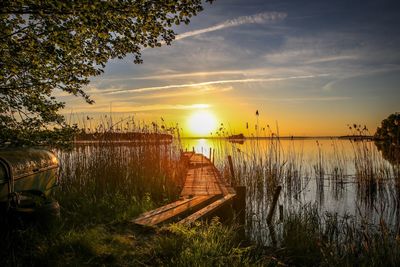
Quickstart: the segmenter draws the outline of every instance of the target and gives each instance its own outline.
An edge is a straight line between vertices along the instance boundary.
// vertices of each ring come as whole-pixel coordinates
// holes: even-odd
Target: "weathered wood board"
[[[205,207],[185,218],[178,222],[180,224],[190,225],[191,224],[197,220],[203,217],[205,217],[214,212],[218,209],[232,202],[232,201],[235,196],[235,194],[229,194],[215,201],[209,205]]]
[[[211,213],[220,208],[235,197],[235,190],[221,178],[221,175],[214,165],[208,158],[201,154],[196,154],[192,152],[185,152],[181,155],[188,161],[188,170],[183,188],[181,192],[181,199],[177,201],[151,211],[144,213],[132,221],[133,223],[144,226],[155,226],[167,222],[169,222],[175,218],[181,218],[180,223],[191,223],[198,219]],[[188,217],[181,219],[182,215],[188,215]]]
[[[163,211],[157,212],[150,212],[144,216],[140,216],[134,220],[135,224],[146,226],[154,226],[163,223],[180,215],[184,213],[192,211],[194,212],[201,208],[209,203],[209,201],[215,196],[196,196],[188,201],[178,205],[169,208],[165,208],[165,206],[160,208]]]

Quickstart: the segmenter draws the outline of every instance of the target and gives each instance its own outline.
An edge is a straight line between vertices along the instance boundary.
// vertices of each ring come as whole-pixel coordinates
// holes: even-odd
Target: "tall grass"
[[[298,212],[304,204],[317,202],[320,216],[327,210],[331,210],[337,208],[330,201],[344,202],[351,207],[350,213],[359,221],[368,218],[372,223],[377,224],[383,219],[391,230],[397,229],[400,208],[398,168],[386,161],[379,152],[371,140],[360,138],[353,140],[327,139],[322,142],[317,141],[313,157],[304,154],[302,147],[293,145],[300,140],[291,141],[286,139],[284,146],[279,135],[271,132],[267,137],[261,140],[254,138],[247,141],[242,145],[222,141],[218,144],[213,143],[221,155],[232,155],[234,165],[236,184],[246,185],[247,191],[247,232],[251,239],[260,244],[271,244],[271,238],[266,220],[272,197],[278,184],[284,187],[278,203],[284,207],[283,214]],[[224,172],[226,177],[230,176],[228,165],[224,158],[219,159],[226,165],[218,167]],[[350,154],[348,145],[345,150],[343,144],[348,141],[350,145]],[[345,210],[337,210],[338,214],[344,215]],[[332,196],[327,195],[326,192],[330,192]],[[346,205],[337,204],[341,207]],[[277,224],[281,223],[276,219]]]
[[[374,225],[365,220],[359,221],[352,216],[345,215],[341,217],[336,213],[330,213],[320,214],[316,206],[307,205],[301,210],[295,213],[289,214],[288,218],[283,222],[281,235],[279,237],[281,244],[281,249],[277,250],[276,255],[289,265],[306,266],[396,266],[400,263],[400,240],[397,233],[389,228],[383,220],[378,225]]]
[[[170,200],[176,199],[179,194],[179,186],[183,184],[184,170],[179,162],[179,153],[176,148],[171,145],[159,145],[151,143],[146,143],[126,145],[111,144],[106,142],[101,142],[96,144],[77,146],[71,151],[58,153],[62,164],[61,175],[62,179],[57,197],[65,212],[78,215],[77,218],[82,218],[82,214],[88,214],[87,220],[97,219],[99,213],[104,220],[117,219],[104,216],[104,212],[109,211],[111,216],[114,213],[125,216],[132,216],[141,211],[139,207],[148,208],[154,204],[164,203]]]

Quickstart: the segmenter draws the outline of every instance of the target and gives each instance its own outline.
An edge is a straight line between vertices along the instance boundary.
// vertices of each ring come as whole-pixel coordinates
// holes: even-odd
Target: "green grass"
[[[209,223],[196,223],[192,228],[174,224],[154,232],[145,232],[134,227],[128,221],[123,219],[109,223],[94,223],[72,227],[65,221],[60,221],[52,229],[44,231],[35,225],[24,229],[14,230],[7,237],[3,237],[1,257],[3,266],[98,266],[227,266],[383,266],[397,266],[400,262],[400,237],[395,233],[390,231],[383,221],[378,228],[365,222],[357,222],[351,217],[340,218],[335,214],[327,214],[320,216],[316,207],[306,206],[301,212],[289,214],[278,227],[278,245],[274,247],[265,247],[254,244],[250,246],[242,243],[234,226],[222,225],[216,218]]]
[[[2,257],[3,264],[9,265],[58,266],[149,266],[224,266],[228,265],[237,266],[251,265],[254,261],[250,254],[252,247],[241,247],[236,239],[236,233],[233,228],[221,225],[218,221],[214,220],[209,224],[198,224],[190,228],[183,226],[173,225],[154,233],[145,233],[133,228],[127,223],[117,223],[109,225],[98,224],[80,229],[68,229],[58,228],[47,234],[40,233],[33,227],[23,231],[17,231],[13,233],[12,241],[16,244],[23,244],[23,247],[13,246],[8,248],[9,257]]]

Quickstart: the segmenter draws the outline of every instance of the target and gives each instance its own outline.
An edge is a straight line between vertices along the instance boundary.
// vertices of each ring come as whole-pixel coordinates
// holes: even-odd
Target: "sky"
[[[146,49],[142,51],[143,64],[134,65],[132,55],[120,60],[110,60],[103,75],[91,79],[90,85],[85,89],[95,101],[95,105],[88,105],[81,99],[63,96],[62,100],[68,102],[64,114],[74,114],[70,119],[88,116],[95,118],[111,112],[116,117],[133,116],[138,120],[160,122],[161,118],[172,125],[178,123],[186,136],[207,135],[222,124],[228,133],[252,134],[257,122],[260,130],[268,125],[275,131],[278,124],[280,135],[311,136],[345,135],[350,133],[346,125],[355,123],[367,126],[372,134],[383,119],[392,113],[400,111],[400,7],[399,1],[380,1],[264,0],[217,0],[212,4],[204,4],[204,11],[192,19],[190,25],[180,25],[174,28],[178,35],[172,45]],[[206,125],[203,130],[195,125]]]

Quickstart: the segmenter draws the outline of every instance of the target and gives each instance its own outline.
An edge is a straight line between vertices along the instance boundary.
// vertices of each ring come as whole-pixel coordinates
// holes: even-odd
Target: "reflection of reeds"
[[[317,191],[316,196],[317,194],[320,203],[323,204],[324,198],[324,188],[325,172],[325,168],[324,153],[322,149],[322,144],[321,146],[318,140],[316,142],[318,150],[317,157],[317,162],[314,166],[314,168],[316,179],[316,183]]]
[[[363,140],[358,141],[351,141],[352,143],[354,155],[355,177],[359,190],[360,197],[368,200],[372,204],[376,197],[377,193],[381,193],[385,188],[386,184],[392,180],[393,176],[390,165],[382,159],[377,150],[372,142]]]

